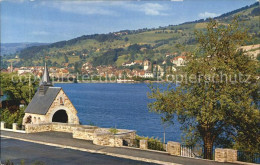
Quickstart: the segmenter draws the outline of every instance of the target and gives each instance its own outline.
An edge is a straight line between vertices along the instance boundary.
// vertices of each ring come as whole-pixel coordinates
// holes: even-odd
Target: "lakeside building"
[[[179,56],[174,58],[173,58],[171,62],[177,66],[185,66],[186,58],[186,56]]]
[[[154,74],[151,72],[145,72],[144,77],[145,78],[154,78]]]
[[[151,62],[147,60],[146,59],[143,63],[144,67],[144,71],[146,71],[150,68]]]
[[[126,62],[121,65],[123,66],[132,66],[136,64],[135,62]]]
[[[28,68],[24,67],[21,67],[18,71],[18,75],[24,74],[27,73],[32,73],[32,70]]]
[[[68,97],[61,87],[53,87],[52,83],[51,83],[47,66],[45,63],[44,71],[40,85],[40,86],[29,104],[25,111],[25,115],[23,119],[23,125],[28,124],[37,124],[46,123],[57,122],[73,124],[79,124],[79,119],[77,115],[77,111]]]

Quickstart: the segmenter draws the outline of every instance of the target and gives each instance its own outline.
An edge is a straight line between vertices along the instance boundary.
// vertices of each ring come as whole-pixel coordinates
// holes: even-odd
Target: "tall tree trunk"
[[[204,159],[213,159],[213,136],[212,138],[211,133],[207,132],[203,138],[204,142]]]

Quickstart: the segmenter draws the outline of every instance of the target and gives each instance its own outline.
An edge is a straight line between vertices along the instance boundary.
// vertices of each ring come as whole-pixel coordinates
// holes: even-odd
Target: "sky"
[[[142,28],[155,28],[161,26],[174,25],[203,18],[214,17],[233,10],[255,3],[257,0],[168,0],[154,1],[156,0],[134,1],[132,0],[102,1],[56,0],[0,0],[1,10],[1,43],[33,42],[50,43],[75,38],[83,35],[114,32],[122,30],[134,30]]]

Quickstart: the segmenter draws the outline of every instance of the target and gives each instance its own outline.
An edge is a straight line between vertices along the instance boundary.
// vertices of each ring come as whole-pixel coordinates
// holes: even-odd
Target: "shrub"
[[[6,124],[6,128],[12,128],[12,124],[15,123],[17,123],[18,127],[21,128],[24,115],[24,109],[26,108],[21,108],[16,111],[12,113],[13,112],[11,112],[7,109],[2,109],[0,112],[1,113],[0,118],[2,122],[3,120]]]
[[[136,139],[139,143],[140,140],[147,140],[148,142],[148,149],[163,151],[165,151],[165,148],[163,142],[161,142],[161,140],[157,138],[151,137],[150,138],[148,137],[138,136],[137,134]],[[136,145],[139,146],[139,144]]]
[[[110,128],[109,131],[113,134],[119,133],[117,132],[119,131],[115,128]]]

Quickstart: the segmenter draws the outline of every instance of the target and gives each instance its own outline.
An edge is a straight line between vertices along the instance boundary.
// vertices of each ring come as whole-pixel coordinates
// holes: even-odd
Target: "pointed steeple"
[[[39,94],[41,95],[45,95],[45,94],[50,86],[52,86],[52,84],[50,80],[48,69],[46,63],[45,64],[44,71],[41,82],[40,81]]]
[[[44,70],[42,78],[40,85],[48,86],[52,86],[52,84],[50,80],[48,69],[46,63],[45,64]]]

